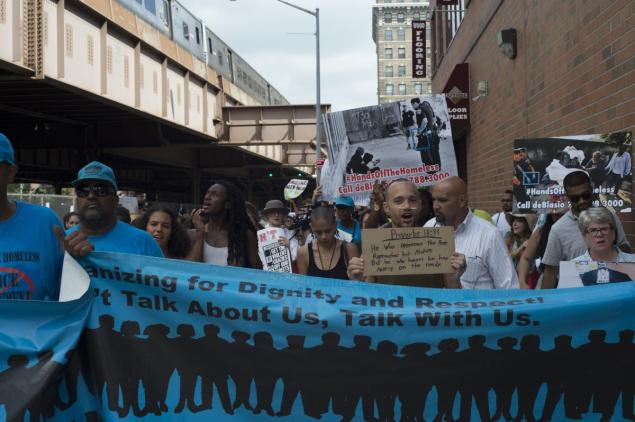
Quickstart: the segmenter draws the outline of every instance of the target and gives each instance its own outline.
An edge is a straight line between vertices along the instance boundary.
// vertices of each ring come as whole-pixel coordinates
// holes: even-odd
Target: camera
[[[302,214],[298,215],[295,213],[289,213],[288,217],[291,221],[290,226],[286,226],[291,230],[302,230],[304,231],[310,229],[310,213]]]

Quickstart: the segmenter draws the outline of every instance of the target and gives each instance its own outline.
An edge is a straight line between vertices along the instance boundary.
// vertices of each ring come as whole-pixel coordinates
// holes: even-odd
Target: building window
[[[420,83],[415,83],[415,94],[420,95],[422,94],[422,84]]]
[[[406,48],[398,48],[398,58],[400,59],[404,59],[406,58],[405,49]]]
[[[392,59],[393,57],[393,49],[391,48],[386,48],[385,51],[385,58],[388,59]]]
[[[170,22],[169,15],[169,7],[168,0],[162,0],[162,2],[159,11],[159,17],[166,26],[169,26]]]
[[[397,35],[399,36],[397,37],[398,41],[405,41],[405,30],[402,28],[398,28]]]
[[[397,16],[397,22],[400,23],[404,23],[405,21],[405,17],[404,13],[398,13]]]
[[[398,87],[399,93],[399,95],[406,95],[406,84],[404,83],[400,83]]]
[[[393,95],[393,84],[389,83],[390,84],[386,84],[386,95]]]
[[[402,64],[401,63],[398,67],[398,77],[405,77],[406,75],[406,66]]]
[[[385,31],[385,41],[392,41],[392,30],[388,29],[386,30]]]
[[[384,12],[384,23],[392,23],[392,14],[390,12],[386,12],[385,14]]]
[[[393,66],[391,65],[386,65],[385,68],[385,76],[388,77],[393,77]]]

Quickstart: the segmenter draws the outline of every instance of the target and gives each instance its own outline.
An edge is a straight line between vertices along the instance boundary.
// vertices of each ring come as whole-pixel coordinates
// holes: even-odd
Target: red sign
[[[315,162],[316,167],[322,167],[324,165],[325,159],[316,159],[316,164]]]
[[[446,99],[451,125],[453,132],[458,128],[457,132],[460,132],[469,126],[470,105],[469,92],[469,69],[467,63],[460,63],[455,66],[442,92],[446,95]]]
[[[412,72],[413,78],[426,78],[426,21],[412,21],[412,45],[413,65]]]

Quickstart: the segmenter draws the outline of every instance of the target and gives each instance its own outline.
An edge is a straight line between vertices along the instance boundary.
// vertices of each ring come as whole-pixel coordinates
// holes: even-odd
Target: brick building
[[[377,59],[377,85],[378,103],[394,102],[411,98],[415,96],[429,95],[431,91],[431,85],[429,73],[430,63],[430,46],[429,35],[426,33],[426,77],[417,77],[413,74],[412,21],[426,21],[428,12],[428,0],[375,0],[372,11],[372,31],[373,39],[376,45]]]
[[[470,124],[466,131],[456,133],[454,140],[460,171],[469,183],[471,205],[491,211],[498,210],[501,191],[511,187],[512,169],[511,159],[513,139],[613,132],[623,130],[635,131],[635,0],[571,0],[549,1],[525,0],[455,0],[456,5],[448,6],[453,0],[431,0],[432,93],[443,92],[456,64],[469,63],[469,88]],[[512,28],[517,32],[517,56],[511,59],[504,55],[496,42],[499,31]],[[635,246],[635,218],[630,214],[621,214],[625,229]],[[486,95],[479,91],[479,82],[486,82],[489,88]]]

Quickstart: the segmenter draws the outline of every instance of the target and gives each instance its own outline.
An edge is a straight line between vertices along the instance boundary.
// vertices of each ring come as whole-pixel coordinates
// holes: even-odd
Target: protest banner
[[[364,274],[369,275],[395,275],[418,274],[440,274],[453,272],[449,260],[454,250],[453,230],[449,227],[442,227],[428,228],[416,227],[414,228],[402,228],[368,229],[362,231],[363,240],[362,244],[364,263]]]
[[[329,154],[329,163],[322,168],[321,177],[322,199],[333,200],[340,196],[351,196],[357,205],[367,205],[374,182],[385,182],[399,178],[408,178],[419,186],[431,186],[448,177],[458,174],[445,95],[415,97],[408,101],[395,102],[325,114],[323,119]]]
[[[286,246],[279,243],[278,239],[285,236],[285,231],[281,228],[270,227],[257,231],[259,255],[263,264],[263,268],[267,271],[292,273],[292,262],[290,249]]]
[[[307,186],[309,181],[306,179],[292,179],[285,187],[284,192],[284,196],[285,200],[294,199],[298,197],[303,193]]]
[[[558,288],[569,288],[611,283],[616,283],[635,280],[635,263],[617,262],[576,261],[561,261],[560,266]]]
[[[594,194],[594,204],[613,208],[618,212],[630,212],[632,197],[632,166],[631,162],[632,144],[632,132],[614,132],[613,133],[532,139],[515,139],[513,158],[513,193],[514,197],[513,208],[514,212],[536,211],[540,213],[551,212],[561,212],[568,209],[569,205],[562,183],[565,176],[575,170],[584,170],[589,174]]]
[[[141,420],[217,421],[326,420],[378,420],[385,415],[394,420],[488,420],[510,415],[521,419],[564,420],[571,417],[581,420],[623,419],[632,408],[634,366],[635,283],[619,283],[601,286],[545,291],[517,290],[468,291],[391,286],[326,279],[123,254],[91,253],[80,262],[91,279],[90,289],[79,299],[65,303],[47,302],[0,301],[0,311],[4,321],[0,345],[0,415],[13,422],[44,414],[50,421],[100,421]]]

